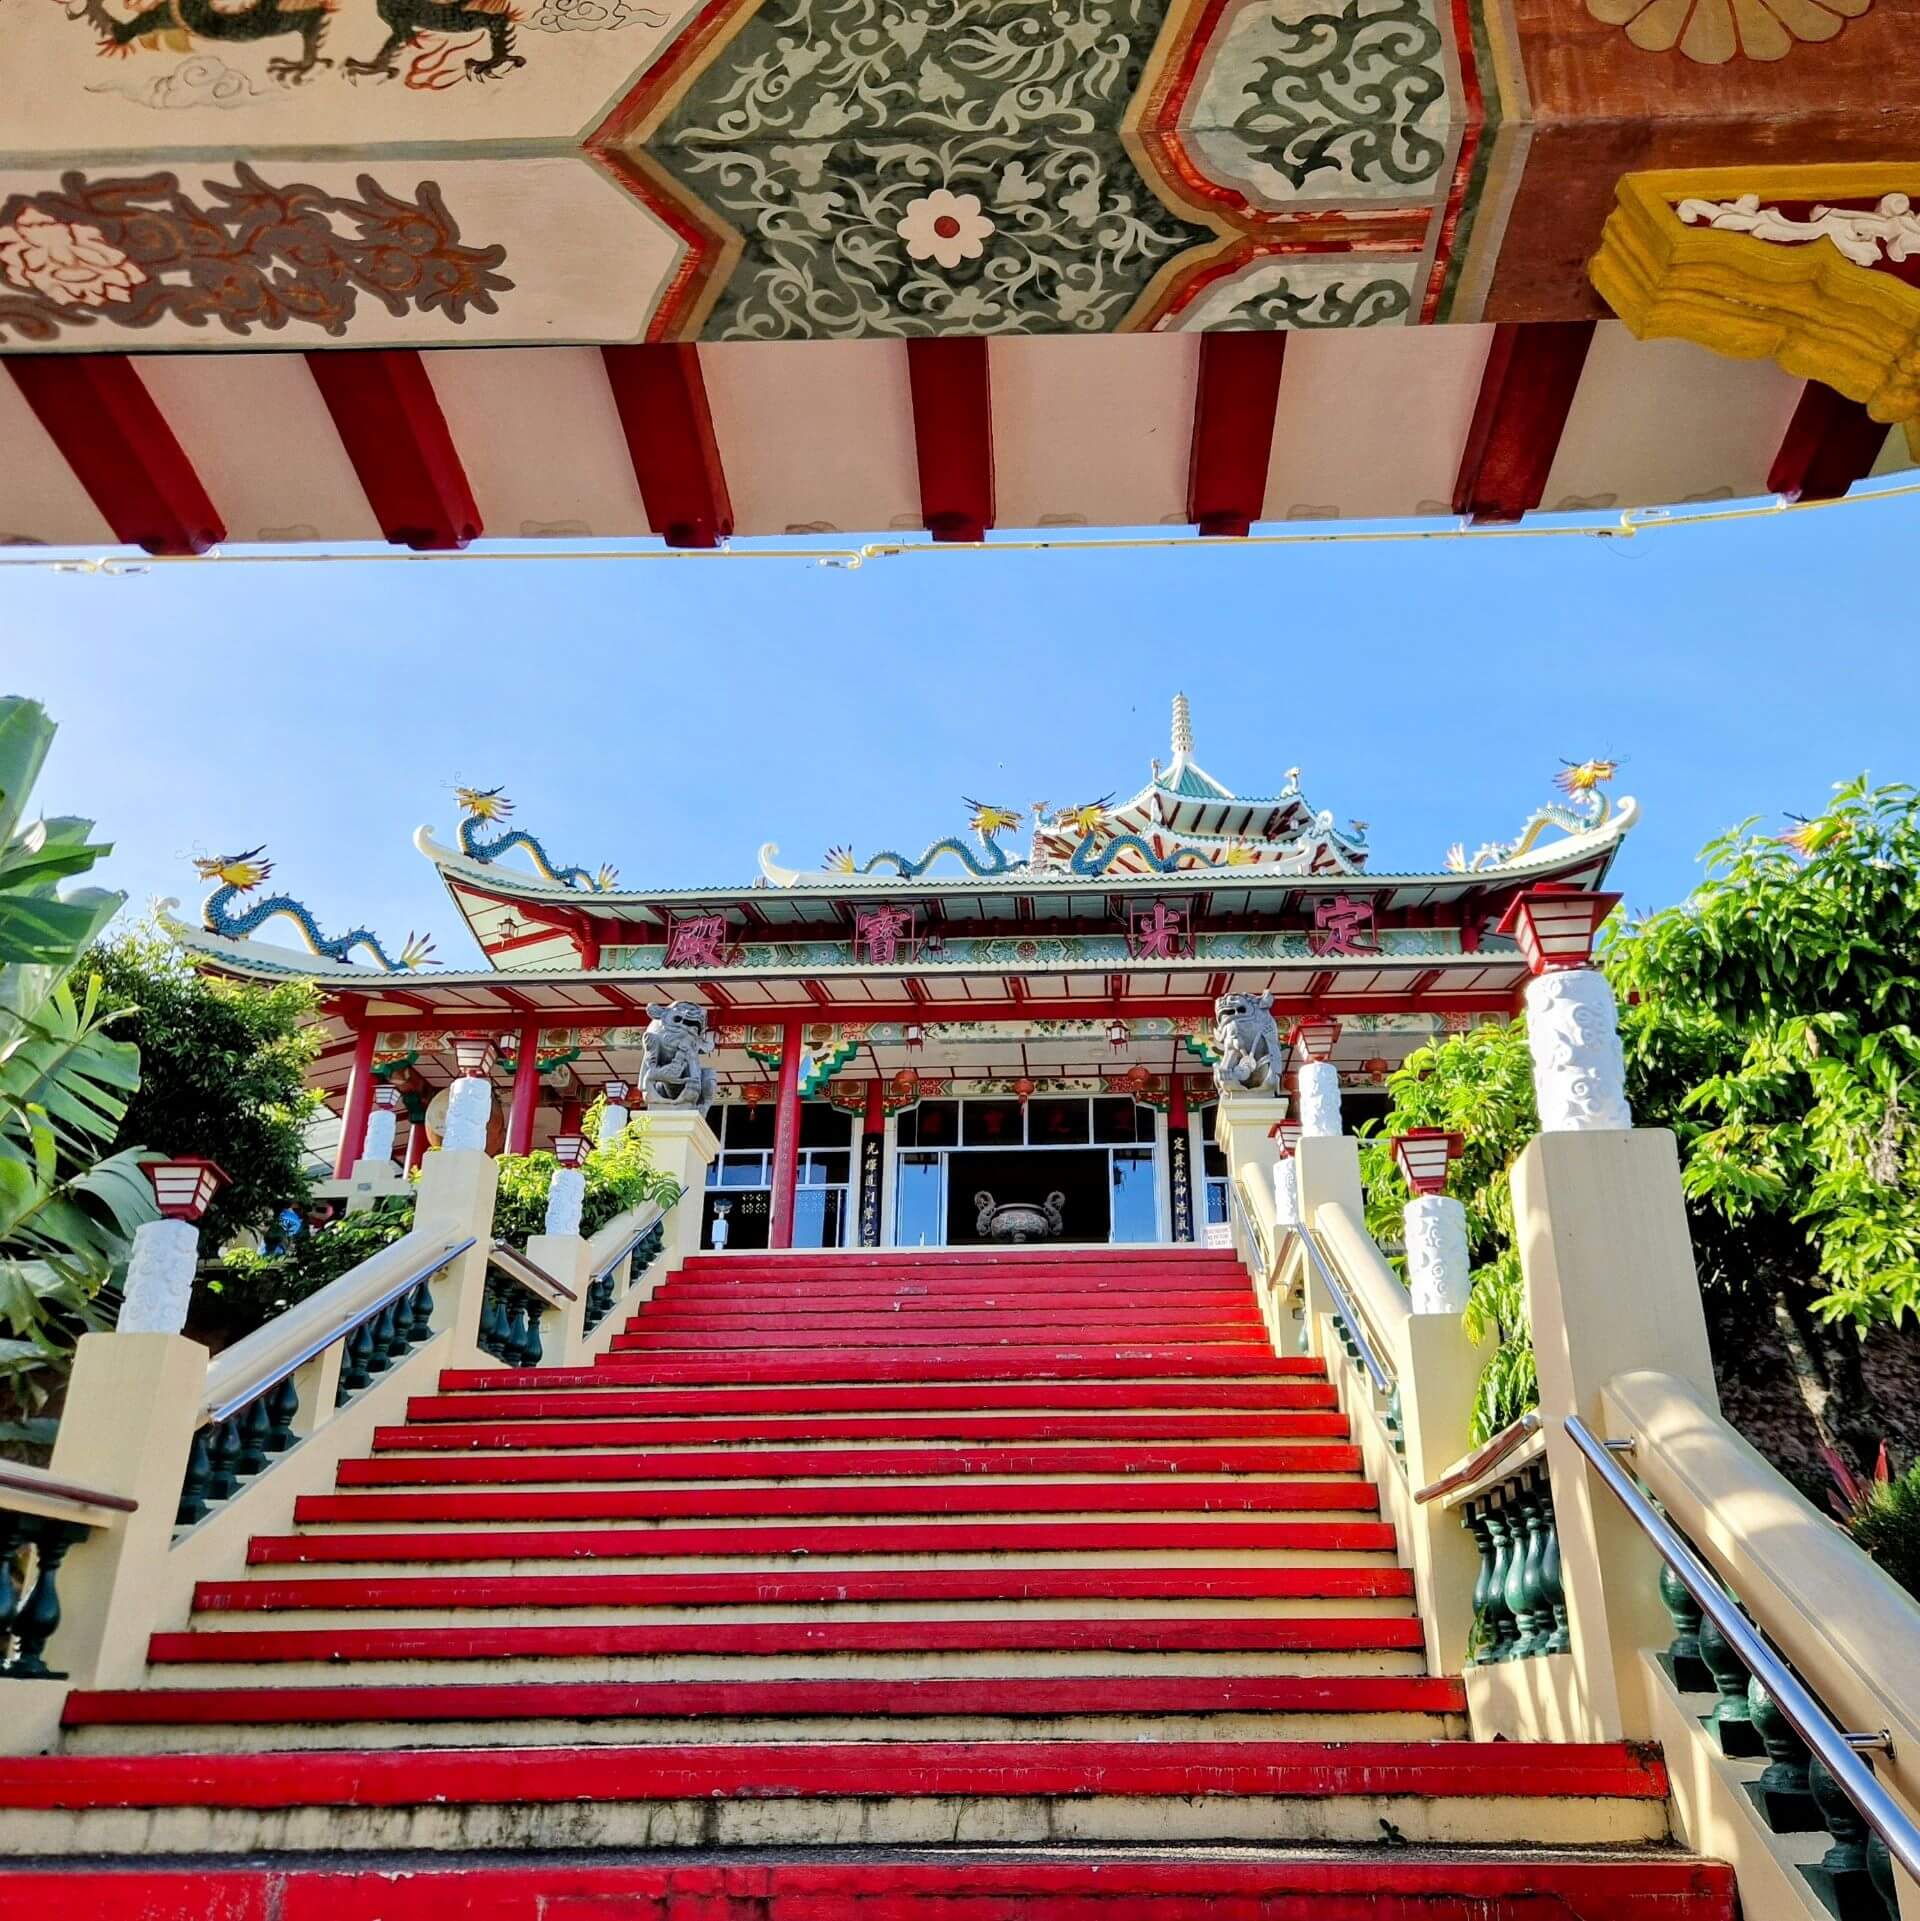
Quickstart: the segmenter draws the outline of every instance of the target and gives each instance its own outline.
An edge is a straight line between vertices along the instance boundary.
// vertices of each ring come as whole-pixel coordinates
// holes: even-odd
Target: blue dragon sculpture
[[[194,864],[201,878],[223,883],[203,903],[203,926],[215,934],[242,940],[275,915],[293,919],[311,953],[345,963],[356,948],[366,948],[386,972],[412,971],[426,965],[434,950],[430,939],[410,932],[397,957],[390,955],[372,931],[358,927],[337,938],[326,937],[305,905],[285,893],[264,897],[237,914],[230,911],[232,905],[264,884],[273,870],[263,845],[239,854],[196,859]]]
[[[1079,876],[1100,877],[1120,857],[1130,851],[1135,852],[1153,871],[1170,874],[1184,868],[1210,868],[1234,864],[1230,854],[1224,858],[1210,857],[1194,847],[1176,845],[1165,856],[1159,855],[1141,836],[1128,832],[1101,843],[1093,834],[1086,835],[1076,846],[1068,864],[1071,872]]]
[[[959,837],[947,837],[930,845],[917,860],[892,850],[879,851],[857,867],[850,847],[830,848],[826,858],[826,872],[841,874],[873,874],[887,868],[903,878],[918,879],[943,855],[953,855],[974,877],[987,878],[1007,873],[1022,865],[999,844],[997,835],[1019,828],[1023,816],[1017,811],[963,797],[963,803],[972,810],[970,825],[980,844],[983,856],[977,856]]]
[[[617,870],[604,864],[594,873],[580,867],[556,867],[539,841],[526,831],[504,829],[484,839],[481,832],[487,825],[503,823],[514,808],[502,789],[480,790],[461,787],[454,790],[463,815],[457,835],[462,853],[476,862],[491,864],[516,847],[524,847],[537,871],[547,879],[580,891],[611,892],[618,884]]]
[[[1551,826],[1569,835],[1592,831],[1613,816],[1613,802],[1603,790],[1617,775],[1619,762],[1607,759],[1593,759],[1579,763],[1565,762],[1555,781],[1566,799],[1566,804],[1547,803],[1530,814],[1519,836],[1511,841],[1487,841],[1468,857],[1463,843],[1456,843],[1447,851],[1446,866],[1451,872],[1479,872],[1508,863],[1531,849]]]

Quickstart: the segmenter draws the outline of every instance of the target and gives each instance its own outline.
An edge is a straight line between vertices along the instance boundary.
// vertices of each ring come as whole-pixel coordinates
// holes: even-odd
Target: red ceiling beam
[[[923,523],[937,541],[976,542],[995,524],[994,466],[988,343],[983,337],[955,337],[909,340],[908,361]]]
[[[201,554],[226,539],[226,528],[187,457],[129,359],[113,353],[7,357],[5,366],[57,449],[119,540],[155,555]]]
[[[696,346],[684,342],[602,347],[602,356],[649,522],[670,548],[711,549],[734,532],[734,517]]]
[[[1869,475],[1884,446],[1889,426],[1870,417],[1864,404],[1849,399],[1822,383],[1810,380],[1805,387],[1768,475],[1768,489],[1789,500],[1830,500],[1845,496],[1853,484]]]
[[[1221,332],[1202,335],[1189,464],[1187,515],[1202,536],[1245,537],[1260,516],[1266,490],[1286,338],[1285,332]]]
[[[411,349],[313,351],[304,356],[373,513],[389,543],[421,551],[462,550],[485,530],[469,482],[421,356]]]
[[[616,987],[595,983],[596,990],[609,1004],[628,1016],[644,1012],[642,1006]]]
[[[1540,505],[1594,334],[1595,322],[1586,321],[1503,323],[1495,328],[1454,496],[1454,511],[1479,523],[1513,523]]]

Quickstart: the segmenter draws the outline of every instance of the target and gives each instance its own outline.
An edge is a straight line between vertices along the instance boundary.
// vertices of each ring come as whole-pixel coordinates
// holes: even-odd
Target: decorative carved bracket
[[[1920,447],[1920,275],[1910,254],[1911,196],[1920,196],[1920,157],[1911,162],[1648,172],[1623,177],[1589,277],[1612,309],[1639,338],[1683,338],[1730,357],[1774,359],[1786,372],[1822,383],[1865,405],[1874,420],[1905,424]]]

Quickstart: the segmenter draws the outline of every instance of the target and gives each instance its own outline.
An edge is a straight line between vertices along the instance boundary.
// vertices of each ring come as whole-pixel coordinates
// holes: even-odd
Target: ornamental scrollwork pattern
[[[1364,279],[1357,276],[1353,282],[1341,281],[1296,292],[1285,278],[1238,304],[1213,330],[1241,330],[1339,328],[1392,324],[1405,321],[1411,308],[1411,290],[1406,284],[1387,278]]]
[[[503,246],[467,247],[436,183],[421,180],[410,199],[390,192],[369,175],[358,176],[356,199],[298,182],[276,187],[244,162],[235,162],[233,181],[205,180],[198,198],[171,172],[97,180],[77,171],[63,175],[58,189],[0,199],[0,336],[42,343],[105,319],[135,329],[172,322],[198,328],[212,320],[236,336],[295,324],[342,336],[365,293],[396,317],[437,311],[459,324],[474,310],[491,314],[513,281],[496,271],[506,258]]]

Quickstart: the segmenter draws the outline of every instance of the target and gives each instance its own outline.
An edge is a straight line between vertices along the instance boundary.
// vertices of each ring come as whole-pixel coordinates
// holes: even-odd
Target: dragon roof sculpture
[[[220,882],[202,905],[202,928],[228,940],[245,940],[257,928],[275,917],[293,920],[308,950],[317,957],[348,965],[354,949],[365,949],[384,972],[412,972],[426,965],[433,953],[432,939],[410,932],[397,955],[391,955],[372,931],[359,926],[336,938],[324,935],[309,908],[284,892],[265,896],[236,913],[234,905],[262,887],[274,871],[262,845],[236,854],[194,859],[200,878]]]

